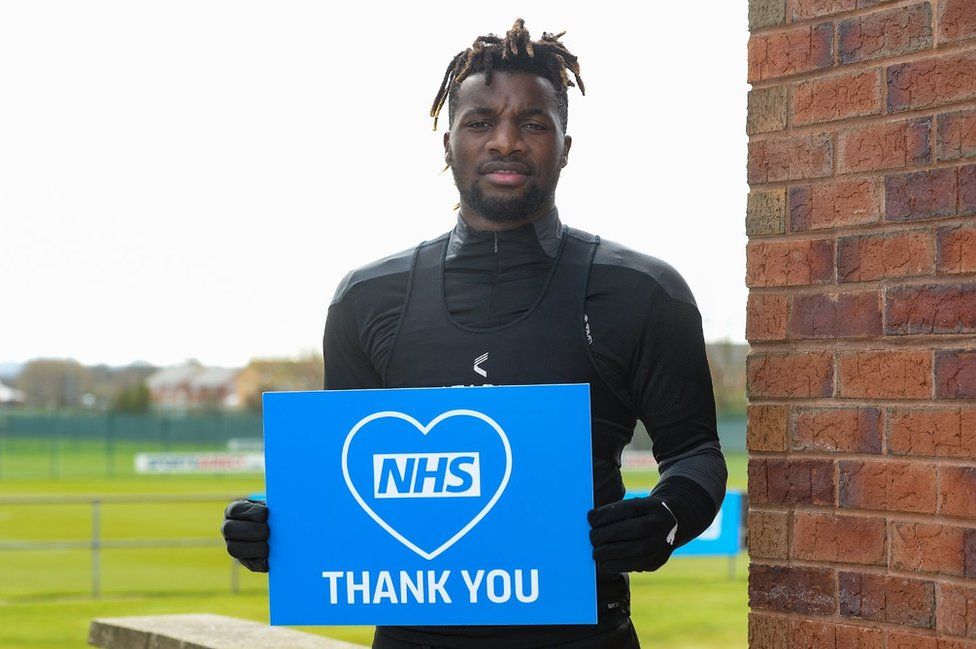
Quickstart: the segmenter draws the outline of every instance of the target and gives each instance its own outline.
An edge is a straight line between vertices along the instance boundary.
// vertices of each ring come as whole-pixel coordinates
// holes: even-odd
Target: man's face
[[[495,71],[490,86],[484,84],[484,73],[474,74],[465,79],[458,89],[456,112],[449,132],[444,135],[445,160],[451,167],[465,213],[471,210],[483,218],[494,221],[518,221],[538,216],[552,206],[561,168],[566,164],[572,139],[563,133],[558,116],[555,91],[548,80],[530,73]]]

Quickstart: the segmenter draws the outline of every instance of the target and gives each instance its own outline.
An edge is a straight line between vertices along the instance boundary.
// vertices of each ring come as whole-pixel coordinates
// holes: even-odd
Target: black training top
[[[631,439],[636,418],[640,418],[648,429],[662,478],[653,493],[665,499],[679,520],[677,546],[697,536],[711,523],[724,496],[727,473],[716,430],[714,400],[698,310],[687,284],[673,268],[661,260],[562,226],[555,208],[544,218],[514,230],[495,233],[472,230],[460,218],[452,233],[354,271],[343,280],[330,307],[324,338],[325,389],[497,383],[588,382],[591,386],[594,451],[594,498],[597,506],[618,500],[624,495],[619,468],[619,450]],[[585,637],[614,624],[630,611],[626,576],[598,575],[599,626],[521,627],[385,627],[380,632],[405,641],[448,647],[495,647],[501,638],[509,649],[546,646]],[[515,348],[526,348],[527,365],[505,360],[503,353],[484,359],[476,351],[516,351],[506,336],[516,338]],[[544,362],[531,363],[532,352],[546,357]],[[552,341],[536,332],[544,328],[553,332]]]

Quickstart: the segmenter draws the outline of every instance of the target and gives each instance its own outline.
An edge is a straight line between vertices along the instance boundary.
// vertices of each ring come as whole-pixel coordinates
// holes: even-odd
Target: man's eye
[[[543,125],[536,123],[529,123],[525,125],[527,126],[534,130],[540,130],[538,131],[546,130],[544,125]]]
[[[488,125],[488,123],[484,121],[475,121],[477,122],[472,122],[468,124],[469,127],[474,128],[480,128]]]

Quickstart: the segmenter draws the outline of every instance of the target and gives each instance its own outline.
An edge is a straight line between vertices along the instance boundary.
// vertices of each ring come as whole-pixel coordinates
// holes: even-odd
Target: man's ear
[[[569,152],[571,148],[572,142],[572,138],[568,135],[564,135],[564,146],[562,154],[560,158],[560,167],[565,167],[568,162],[568,158]]]
[[[445,153],[445,163],[449,165],[451,164],[450,138],[449,131],[444,133],[443,137],[443,141]]]

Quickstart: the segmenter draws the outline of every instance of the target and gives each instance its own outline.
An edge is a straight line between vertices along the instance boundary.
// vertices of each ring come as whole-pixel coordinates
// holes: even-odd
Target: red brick
[[[786,451],[786,446],[788,415],[788,407],[776,405],[755,405],[749,404],[747,408],[747,447],[749,451]]]
[[[836,649],[884,649],[884,634],[881,629],[855,626],[851,625],[837,625],[835,633]]]
[[[882,109],[882,69],[874,69],[801,82],[794,88],[793,109],[793,125],[800,125],[825,122],[859,116],[880,114]]]
[[[916,635],[888,629],[885,634],[888,649],[976,649],[976,642],[972,642],[955,638]]]
[[[786,504],[833,505],[835,501],[834,495],[833,462],[829,460],[811,460],[767,458],[765,462],[767,494],[769,504]]]
[[[754,506],[770,504],[778,505],[787,504],[817,504],[822,505],[833,504],[833,463],[828,460],[796,460],[792,462],[776,458],[750,458],[748,465],[748,485],[750,505]]]
[[[934,218],[955,215],[957,208],[957,198],[959,193],[957,169],[953,168],[943,168],[925,171],[885,176],[886,219],[896,221],[904,221]]]
[[[870,628],[851,625],[839,625],[828,622],[798,618],[791,618],[791,644],[781,646],[791,649],[884,649],[884,635],[881,629]]]
[[[889,450],[892,454],[976,459],[976,408],[962,408],[916,409],[897,409],[893,412],[890,423]]]
[[[932,636],[921,636],[898,631],[888,630],[886,636],[887,649],[939,649],[937,637]]]
[[[897,399],[930,398],[932,394],[932,384],[931,377],[932,359],[931,352],[927,350],[906,350],[893,349],[880,351],[854,351],[841,353],[839,360],[839,374],[838,379],[840,396],[846,398],[892,398]]]
[[[938,37],[941,44],[976,37],[976,4],[971,0],[938,0],[938,22],[939,28]]]
[[[888,289],[886,296],[886,317],[885,334],[931,334],[972,333],[976,332],[976,283],[968,284],[938,285],[923,285]]]
[[[890,567],[901,571],[939,573],[956,576],[966,576],[966,557],[967,549],[976,550],[976,530],[963,527],[914,522],[896,522],[891,523],[891,558]]]
[[[786,338],[786,332],[788,317],[788,296],[784,294],[756,293],[749,292],[747,303],[746,338],[751,341],[770,340],[782,340]]]
[[[748,548],[750,557],[755,558],[780,559],[788,559],[788,526],[789,514],[785,512],[780,512],[757,510],[750,510],[748,514]]]
[[[856,407],[854,408],[801,408],[796,412],[793,436],[793,449],[839,452],[872,453],[881,453],[880,410],[872,407]]]
[[[930,5],[927,1],[905,7],[849,18],[838,23],[838,56],[842,64],[900,55],[932,47],[932,14]]]
[[[884,519],[855,516],[845,516],[826,513],[814,513],[796,512],[793,525],[792,557],[803,560],[853,563],[869,565],[883,565],[886,561],[886,528]]]
[[[748,645],[750,649],[782,649],[789,646],[789,619],[784,616],[771,615],[754,612],[750,612],[748,616]]]
[[[936,512],[936,466],[932,464],[911,462],[842,460],[839,467],[839,501],[841,506],[865,509],[928,513]]]
[[[753,0],[748,3],[748,26],[750,31],[754,31],[766,27],[777,25],[781,25],[785,23],[785,0]]]
[[[889,66],[887,72],[888,97],[887,102],[889,112],[926,107],[976,98],[976,51],[959,54],[910,62]]]
[[[882,201],[883,195],[883,187],[880,179],[861,179],[808,186],[792,187],[789,191],[789,197],[791,228],[793,232],[818,229],[842,227],[859,224],[877,222],[883,213]]]
[[[939,512],[945,515],[976,519],[976,468],[972,467],[949,466],[945,465],[941,467],[939,502]]]
[[[930,135],[932,117],[925,117],[914,119],[864,125],[842,131],[838,134],[837,157],[837,170],[839,174],[906,168],[929,163],[931,159]]]
[[[976,642],[972,642],[964,640],[949,638],[939,638],[938,640],[937,649],[976,649]]]
[[[747,114],[746,133],[750,135],[781,130],[786,128],[788,113],[788,93],[786,85],[769,88],[762,88],[750,90],[747,96]]]
[[[747,259],[746,282],[749,287],[792,286],[820,284],[832,282],[834,273],[834,242],[828,239],[788,241],[765,241],[751,242],[747,244]]]
[[[753,83],[774,78],[798,74],[828,67],[832,64],[832,46],[833,26],[829,22],[814,26],[810,25],[788,29],[769,34],[755,35],[750,38],[748,44],[748,82]]]
[[[943,114],[938,117],[937,145],[936,152],[938,160],[953,160],[976,156],[976,110],[970,110]],[[976,2],[971,6],[976,7]]]
[[[769,504],[768,484],[767,475],[767,459],[749,458],[747,466],[747,486],[750,506]]]
[[[820,17],[863,8],[872,7],[883,2],[888,2],[892,0],[788,0],[787,14],[793,22],[805,19]]]
[[[935,582],[859,573],[842,572],[838,576],[839,600],[841,616],[897,624],[919,628],[934,628],[936,619],[935,602]]]
[[[809,179],[830,176],[832,171],[833,157],[832,138],[830,134],[811,134],[788,137],[768,137],[764,139],[749,141],[748,146],[748,159],[747,168],[748,182],[754,184]]]
[[[828,352],[811,352],[809,353],[784,353],[750,354],[747,358],[747,393],[750,398],[801,397],[830,397],[833,390],[833,355]]]
[[[837,252],[838,278],[839,282],[855,282],[902,277],[930,275],[934,272],[933,251],[933,240],[931,232],[926,230],[914,230],[877,235],[858,235],[839,238]],[[950,248],[949,253],[954,252],[956,248]]]
[[[976,649],[976,642],[972,642],[960,639],[946,638],[939,638],[938,641],[937,649]]]
[[[936,352],[935,367],[936,396],[942,398],[965,399],[976,399],[976,350],[940,350]]]
[[[880,336],[882,329],[880,292],[876,291],[865,291],[854,293],[840,293],[834,292],[814,294],[798,294],[793,299],[790,322],[790,338],[795,339],[817,339],[860,338]]]
[[[939,633],[968,638],[976,638],[976,588],[942,583],[940,587],[941,592],[938,628]]]
[[[832,614],[836,606],[836,597],[833,573],[830,569],[781,566],[771,566],[753,563],[749,568],[749,608],[806,614]]]
[[[958,168],[959,200],[958,213],[961,215],[976,214],[976,165],[969,165]]]
[[[941,273],[971,273],[976,272],[976,225],[966,224],[944,226],[937,228],[937,270]]]
[[[776,234],[782,234],[785,229],[785,217],[786,195],[785,188],[767,191],[750,191],[747,198],[746,231],[748,236]]]

